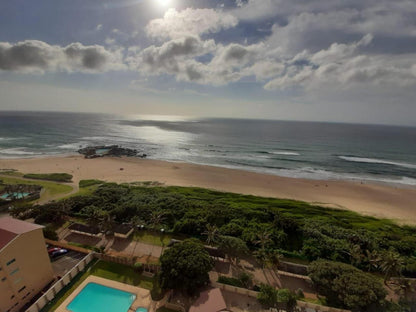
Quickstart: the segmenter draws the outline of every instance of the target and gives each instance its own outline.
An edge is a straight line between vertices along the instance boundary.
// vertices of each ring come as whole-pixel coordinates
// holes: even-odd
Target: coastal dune
[[[24,159],[0,159],[0,169],[15,169],[23,173],[44,173],[65,172],[73,175],[73,182],[77,184],[82,179],[98,179],[110,182],[117,182],[156,181],[165,185],[188,186],[194,186],[230,192],[268,197],[294,199],[324,206],[351,210],[356,212],[381,218],[389,218],[405,224],[416,224],[416,208],[414,204],[416,197],[416,187],[401,187],[389,185],[348,181],[334,181],[298,179],[211,166],[133,158],[108,158],[86,159],[79,155],[73,156]]]

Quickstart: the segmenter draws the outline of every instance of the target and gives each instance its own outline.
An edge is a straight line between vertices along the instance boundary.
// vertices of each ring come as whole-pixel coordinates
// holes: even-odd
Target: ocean
[[[0,158],[18,158],[41,157],[66,154],[75,154],[78,148],[90,145],[100,145],[115,144],[139,150],[153,159],[211,165],[252,171],[288,177],[315,179],[336,179],[394,183],[416,186],[416,128],[374,125],[309,122],[229,119],[203,119],[174,116],[122,116],[98,114],[43,112],[0,112]]]

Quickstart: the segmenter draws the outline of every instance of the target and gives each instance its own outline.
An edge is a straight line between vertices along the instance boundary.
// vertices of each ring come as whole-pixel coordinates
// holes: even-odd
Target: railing
[[[73,268],[68,272],[59,280],[46,292],[31,306],[25,312],[38,312],[44,307],[51,301],[52,301],[59,292],[61,290],[73,280],[80,272],[84,270],[89,263],[95,258],[92,252],[85,257]]]

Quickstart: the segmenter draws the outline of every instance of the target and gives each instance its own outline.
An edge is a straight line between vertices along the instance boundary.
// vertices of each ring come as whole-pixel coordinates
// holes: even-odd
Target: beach
[[[326,180],[313,180],[283,177],[272,175],[219,167],[147,159],[129,158],[106,158],[86,159],[81,156],[70,156],[21,159],[0,159],[0,169],[15,169],[22,173],[48,173],[65,172],[73,175],[74,186],[82,179],[98,179],[110,182],[123,182],[156,181],[166,185],[202,187],[222,191],[268,197],[282,198],[299,200],[323,206],[351,210],[362,214],[391,219],[403,224],[416,224],[416,209],[414,202],[416,195],[416,188],[409,186],[401,186],[354,181]]]

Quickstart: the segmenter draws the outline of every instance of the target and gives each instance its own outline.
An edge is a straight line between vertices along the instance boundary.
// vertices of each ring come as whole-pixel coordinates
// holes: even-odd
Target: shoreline
[[[73,175],[73,182],[77,184],[82,179],[98,179],[110,182],[118,182],[155,181],[168,185],[201,187],[220,191],[267,197],[298,200],[327,207],[345,209],[380,218],[392,219],[403,224],[416,224],[416,208],[412,203],[416,197],[416,188],[409,185],[392,185],[387,183],[351,181],[347,180],[317,180],[298,178],[292,178],[223,167],[197,164],[125,157],[118,158],[110,157],[87,159],[80,155],[64,155],[29,158],[0,159],[0,169],[15,169],[23,173],[44,173],[65,172]]]

